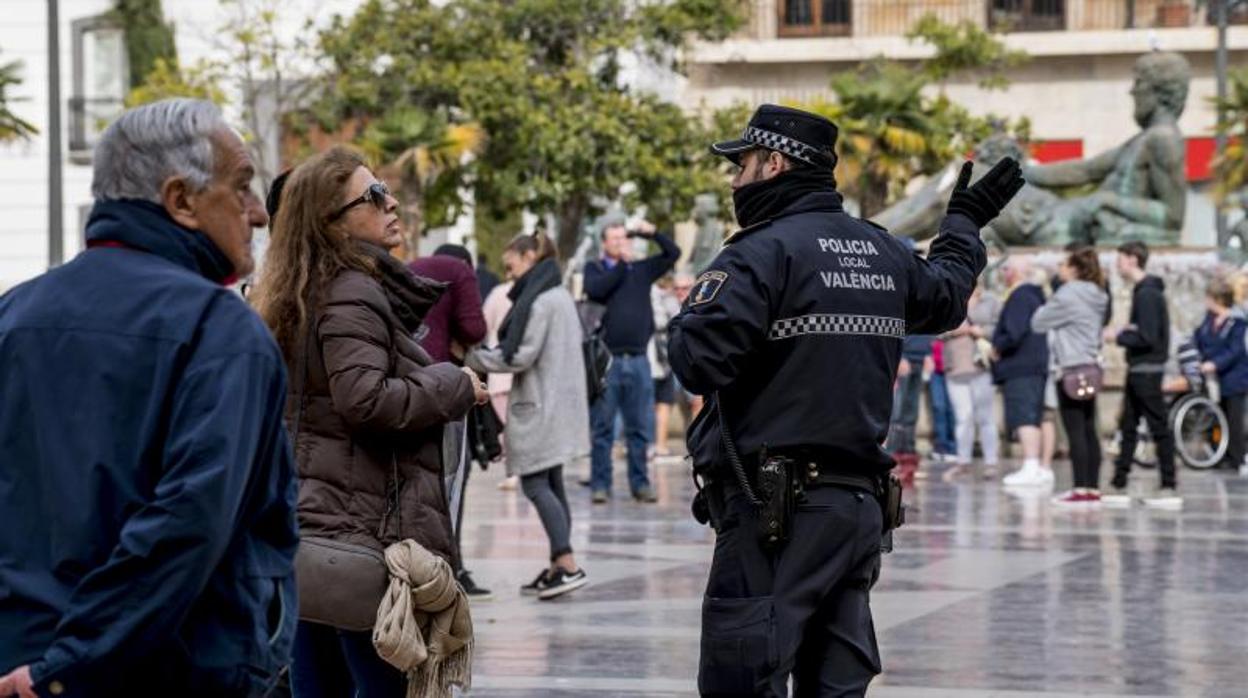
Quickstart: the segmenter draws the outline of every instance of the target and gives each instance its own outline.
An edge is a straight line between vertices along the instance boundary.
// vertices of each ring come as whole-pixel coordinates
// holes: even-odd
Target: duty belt
[[[821,464],[813,460],[794,459],[797,464],[795,475],[801,485],[807,488],[822,486],[834,486],[861,490],[877,497],[883,494],[883,477],[844,472],[835,469],[829,464]]]

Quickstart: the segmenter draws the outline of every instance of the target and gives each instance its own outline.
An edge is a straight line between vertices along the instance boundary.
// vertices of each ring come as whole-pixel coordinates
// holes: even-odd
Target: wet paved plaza
[[[1248,481],[1226,473],[1181,473],[1185,507],[1181,513],[1133,508],[1075,512],[1055,509],[1044,496],[1018,497],[987,481],[922,481],[909,493],[910,523],[897,534],[897,552],[888,557],[872,599],[886,672],[872,685],[871,696],[919,698],[1061,696],[1248,696]],[[573,473],[566,476],[573,512],[573,547],[591,579],[590,586],[550,603],[519,596],[518,586],[531,580],[545,563],[548,545],[535,513],[520,492],[497,490],[501,472],[474,473],[465,514],[465,555],[478,583],[495,590],[495,600],[474,605],[477,645],[473,697],[695,696],[700,606],[714,535],[689,517],[688,504],[693,488],[680,462],[652,467],[660,503],[642,506],[623,497],[622,464],[617,466],[616,502],[594,507]],[[1154,472],[1136,475],[1151,484]]]

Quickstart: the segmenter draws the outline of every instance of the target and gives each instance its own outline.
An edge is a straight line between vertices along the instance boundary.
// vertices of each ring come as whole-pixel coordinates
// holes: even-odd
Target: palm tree
[[[1227,136],[1228,140],[1224,153],[1214,163],[1217,182],[1217,197],[1222,202],[1230,195],[1248,186],[1248,108],[1248,68],[1229,72],[1228,78],[1228,93],[1224,100],[1213,100],[1217,108],[1222,111],[1224,118],[1217,131]]]
[[[885,208],[910,179],[920,174],[933,171],[947,163],[953,156],[952,139],[948,136],[952,105],[945,99],[928,100],[921,92],[930,81],[924,74],[884,60],[877,60],[865,64],[855,71],[837,74],[830,83],[837,101],[818,101],[802,107],[831,118],[840,128],[840,159],[837,172],[843,192],[858,201],[863,216],[868,217]]]
[[[0,142],[7,142],[17,140],[27,140],[38,133],[38,129],[32,124],[13,113],[9,104],[20,100],[9,95],[9,88],[19,85],[22,81],[20,75],[22,65],[21,61],[13,61],[8,63],[0,65]]]
[[[461,203],[458,193],[467,173],[467,164],[471,157],[479,153],[484,145],[484,132],[477,124],[451,124],[437,114],[415,107],[403,107],[386,113],[384,117],[371,123],[365,129],[358,143],[374,161],[382,163],[378,173],[393,181],[400,204],[400,214],[407,232],[408,252],[414,252],[425,228],[452,222]]]

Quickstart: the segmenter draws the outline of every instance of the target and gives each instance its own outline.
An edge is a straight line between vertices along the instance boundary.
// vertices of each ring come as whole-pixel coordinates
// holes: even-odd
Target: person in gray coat
[[[563,286],[553,243],[543,234],[517,236],[503,252],[504,266],[515,284],[507,295],[514,303],[500,327],[498,347],[474,350],[466,358],[467,365],[481,372],[514,374],[505,429],[507,474],[520,476],[522,489],[536,509],[550,541],[551,565],[520,590],[546,601],[586,585],[587,574],[577,565],[570,542],[570,513],[563,481],[563,466],[589,454],[589,408],[582,346],[583,331],[573,298]]]
[[[1097,426],[1096,397],[1077,399],[1061,389],[1061,375],[1074,367],[1099,365],[1103,327],[1109,300],[1096,250],[1090,247],[1074,249],[1061,264],[1058,271],[1063,284],[1033,316],[1031,324],[1035,333],[1049,332],[1051,350],[1059,373],[1058,386],[1059,413],[1068,437],[1074,476],[1073,490],[1056,498],[1054,502],[1064,505],[1100,505],[1099,476],[1102,457]]]

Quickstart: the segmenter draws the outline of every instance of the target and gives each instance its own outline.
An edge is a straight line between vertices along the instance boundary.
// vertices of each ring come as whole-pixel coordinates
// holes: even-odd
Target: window
[[[852,33],[851,10],[851,0],[781,0],[778,4],[780,19],[778,32],[780,36],[848,36]]]
[[[1003,31],[1043,31],[1060,30],[1065,28],[1065,0],[990,0],[989,13],[990,24],[993,29]]]
[[[73,91],[69,101],[70,139],[71,158],[78,162],[89,162],[91,151],[104,127],[121,113],[129,87],[129,72],[123,29],[100,16],[72,22]]]

